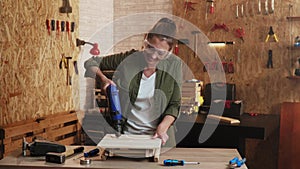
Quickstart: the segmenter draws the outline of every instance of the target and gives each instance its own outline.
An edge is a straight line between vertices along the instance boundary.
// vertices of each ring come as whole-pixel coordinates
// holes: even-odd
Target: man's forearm
[[[96,74],[96,76],[100,77],[101,80],[105,80],[107,78],[103,73],[99,67],[93,66],[89,68],[91,69],[90,70],[94,73]]]
[[[170,126],[174,123],[175,119],[176,118],[170,115],[166,115],[158,126],[157,130],[159,134],[160,133],[166,133]]]

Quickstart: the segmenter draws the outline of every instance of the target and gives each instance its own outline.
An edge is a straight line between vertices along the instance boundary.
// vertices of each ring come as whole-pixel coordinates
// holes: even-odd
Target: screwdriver
[[[48,31],[49,37],[51,35],[50,32],[51,28],[50,24],[50,20],[48,18],[46,21],[46,26]]]
[[[99,148],[96,148],[87,152],[84,152],[83,156],[78,157],[73,159],[74,160],[84,157],[85,158],[96,156],[100,151]]]
[[[183,160],[169,159],[167,159],[163,161],[165,167],[166,166],[175,166],[182,165],[180,166],[189,165],[197,165],[201,163],[199,162],[187,162]]]
[[[88,151],[90,152],[85,152],[84,155],[84,157],[91,157],[95,156],[100,152],[99,148],[95,148],[95,149]]]

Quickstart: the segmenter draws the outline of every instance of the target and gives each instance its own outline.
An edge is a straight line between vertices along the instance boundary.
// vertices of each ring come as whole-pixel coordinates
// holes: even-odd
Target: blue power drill
[[[117,137],[121,136],[122,132],[123,132],[122,129],[122,115],[120,102],[118,88],[117,90],[117,86],[113,85],[109,85],[107,88],[106,92],[107,92],[111,114],[112,119],[113,127],[116,131],[116,135]]]

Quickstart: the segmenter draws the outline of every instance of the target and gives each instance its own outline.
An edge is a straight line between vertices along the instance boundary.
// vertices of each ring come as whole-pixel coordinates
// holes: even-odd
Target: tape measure
[[[87,165],[91,164],[91,159],[83,158],[80,159],[80,164],[83,165]]]

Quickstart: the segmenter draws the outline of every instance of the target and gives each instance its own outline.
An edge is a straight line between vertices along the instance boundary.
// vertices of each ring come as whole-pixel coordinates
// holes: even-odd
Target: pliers
[[[269,32],[265,40],[265,42],[268,42],[271,35],[273,37],[276,42],[278,42],[279,41],[277,36],[274,32],[272,26],[270,26]]]

